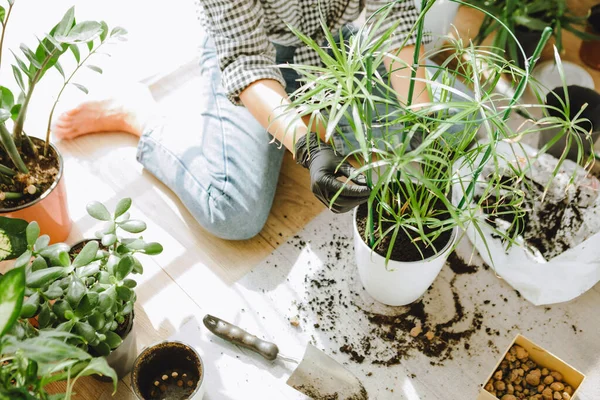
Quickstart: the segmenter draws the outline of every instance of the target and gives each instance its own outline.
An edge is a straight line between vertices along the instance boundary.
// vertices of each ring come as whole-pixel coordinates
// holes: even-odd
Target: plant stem
[[[417,30],[417,34],[415,46],[414,51],[413,64],[411,72],[411,76],[409,84],[409,89],[408,93],[407,106],[410,106],[412,103],[412,99],[414,91],[415,81],[416,76],[419,65],[420,52],[424,26],[424,18],[422,18],[418,21]],[[421,12],[426,13],[428,9],[427,8],[427,4],[428,0],[421,0]]]
[[[13,129],[13,137],[16,143],[19,144],[21,139],[21,135],[23,128],[27,111],[28,106],[36,84],[40,81],[39,80],[43,74],[45,68],[52,58],[56,55],[56,51],[61,48],[55,48],[45,59],[41,66],[36,73],[36,75],[29,82],[29,87],[18,116]]]
[[[3,46],[6,28],[10,15],[12,10],[13,4],[9,4],[9,7],[6,16],[5,20],[1,23],[2,27],[2,32],[0,36],[0,68],[2,63]]]
[[[372,109],[370,99],[366,99],[364,103],[366,118],[365,117],[366,129],[366,141],[370,147],[372,144]],[[367,230],[367,235],[371,248],[375,242],[374,231],[373,208],[373,203],[368,201]],[[372,94],[372,75],[373,73],[372,56],[367,54],[366,65],[367,91],[370,97]],[[373,188],[372,171],[373,170],[369,169],[366,171],[367,181],[368,188]],[[370,163],[373,160],[370,158],[364,162]],[[368,154],[372,157],[372,153]]]
[[[17,200],[22,198],[23,196],[23,194],[22,193],[10,192],[2,192],[4,199],[2,200]]]
[[[54,114],[55,109],[65,89],[71,81],[74,76],[79,70],[86,62],[89,58],[99,50],[105,42],[101,42],[96,48],[89,52],[87,56],[81,61],[70,75],[64,82],[62,87],[59,92],[51,109],[48,120],[46,136],[44,151],[44,156],[46,156],[48,151],[50,138],[51,128],[52,119]]]
[[[29,172],[22,158],[10,133],[3,122],[0,126],[0,141],[18,171],[24,174],[28,174]]]

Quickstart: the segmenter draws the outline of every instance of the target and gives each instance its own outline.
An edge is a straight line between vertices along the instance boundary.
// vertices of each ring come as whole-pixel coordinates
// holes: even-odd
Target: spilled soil
[[[313,327],[326,335],[333,343],[337,343],[336,351],[347,355],[349,361],[361,364],[392,366],[419,354],[429,357],[431,365],[442,365],[444,361],[452,359],[456,351],[469,347],[468,340],[477,332],[482,330],[483,314],[476,304],[469,304],[469,312],[461,300],[455,278],[462,274],[473,274],[479,267],[471,266],[453,252],[447,261],[454,274],[452,281],[439,283],[442,288],[436,290],[437,281],[421,299],[407,306],[389,307],[376,302],[366,294],[354,269],[335,263],[327,263],[313,275],[305,277],[306,301],[297,304],[302,324],[317,320]],[[329,251],[328,259],[339,260],[336,254],[352,251],[349,238],[334,237],[334,241],[321,245]],[[353,327],[345,324],[344,329],[338,329],[338,323],[348,313],[356,323]]]

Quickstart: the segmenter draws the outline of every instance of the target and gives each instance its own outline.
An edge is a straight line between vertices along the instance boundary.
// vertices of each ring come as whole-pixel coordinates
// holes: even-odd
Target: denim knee
[[[211,190],[207,206],[207,210],[200,216],[195,216],[202,226],[213,235],[226,240],[245,240],[250,239],[258,235],[263,228],[269,215],[272,199],[260,199],[257,201],[249,201],[246,199],[239,201],[230,197],[224,193],[215,193],[215,190]]]

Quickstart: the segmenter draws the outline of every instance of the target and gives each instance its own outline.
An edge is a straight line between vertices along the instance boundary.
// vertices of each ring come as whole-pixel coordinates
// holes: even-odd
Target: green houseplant
[[[21,312],[21,318],[34,318],[41,331],[61,331],[75,334],[83,339],[77,345],[94,355],[107,357],[109,364],[116,370],[119,377],[125,376],[136,355],[135,336],[132,332],[134,320],[135,288],[136,282],[128,277],[132,273],[143,273],[143,267],[137,256],[138,254],[155,255],[163,251],[159,243],[147,243],[141,237],[121,238],[122,231],[136,234],[146,230],[146,223],[131,218],[128,212],[132,199],[126,198],[118,202],[115,210],[112,214],[99,202],[90,203],[87,207],[88,213],[93,217],[105,223],[104,228],[97,232],[98,240],[87,240],[82,245],[71,248],[63,243],[49,245],[50,239],[49,235],[40,235],[39,225],[34,221],[27,226],[27,249],[16,261],[16,268],[27,267],[26,299]]]
[[[104,358],[94,358],[71,342],[76,342],[80,340],[79,336],[59,331],[39,331],[32,327],[27,320],[19,319],[24,301],[26,278],[25,267],[9,270],[4,276],[0,276],[0,307],[3,311],[0,315],[0,400],[51,399],[70,399],[73,393],[74,385],[80,377],[96,374],[101,374],[112,380],[116,391],[117,379],[115,371],[110,368]],[[66,393],[49,395],[45,388],[49,383],[67,380]],[[9,225],[20,224],[16,220],[7,222]],[[6,221],[1,221],[4,227]]]
[[[476,44],[481,44],[485,38],[496,32],[491,46],[498,52],[507,51],[510,59],[517,61],[519,66],[523,66],[523,56],[518,49],[516,42],[512,37],[511,33],[515,35],[516,39],[524,49],[525,57],[530,58],[541,37],[542,32],[546,27],[550,27],[559,52],[563,52],[563,30],[569,31],[582,39],[598,39],[595,35],[586,32],[587,16],[576,15],[567,5],[567,0],[527,0],[523,1],[507,0],[467,0],[468,3],[488,13],[484,19],[475,40]],[[509,29],[504,29],[503,25]]]
[[[0,212],[6,215],[31,221],[35,219],[41,225],[44,232],[51,234],[58,241],[66,240],[71,225],[66,206],[66,200],[62,178],[63,167],[62,158],[57,149],[50,144],[50,125],[56,105],[67,86],[72,85],[87,93],[87,87],[73,81],[74,77],[83,66],[102,74],[102,69],[87,62],[95,55],[100,54],[107,44],[123,39],[126,32],[123,28],[109,29],[105,22],[85,21],[77,23],[75,19],[74,8],[70,8],[61,20],[42,38],[38,38],[35,48],[21,43],[18,54],[13,51],[14,63],[11,67],[18,90],[15,94],[7,86],[0,86]],[[44,140],[29,136],[24,129],[30,102],[41,80],[50,70],[62,75],[63,81],[48,117],[48,126]],[[15,0],[9,0],[5,7],[0,6],[0,22],[2,29],[0,40],[0,69],[2,65],[2,47]],[[72,71],[65,71],[60,61],[69,53],[75,59],[75,66]]]
[[[569,134],[573,126],[559,118],[547,116],[540,119],[535,127],[524,125],[515,130],[507,123],[510,115],[517,107],[529,79],[534,64],[526,63],[526,69],[521,69],[488,49],[462,45],[460,40],[448,39],[452,53],[440,66],[428,66],[429,77],[424,80],[416,77],[416,70],[386,50],[387,39],[394,33],[395,25],[379,37],[375,33],[388,12],[383,8],[378,15],[371,17],[358,33],[340,44],[323,24],[329,52],[313,40],[296,31],[301,40],[321,56],[324,67],[292,66],[304,75],[306,84],[295,93],[291,106],[300,112],[297,116],[310,118],[310,127],[321,124],[327,127],[325,141],[338,134],[347,144],[358,144],[348,155],[361,166],[356,172],[365,174],[371,193],[369,201],[355,212],[355,250],[360,278],[365,288],[376,300],[391,305],[407,304],[421,296],[437,276],[461,229],[469,227],[478,230],[486,222],[483,212],[496,214],[511,223],[508,229],[494,229],[509,245],[514,243],[520,231],[524,192],[516,189],[515,183],[523,181],[529,163],[514,163],[510,157],[495,150],[500,142],[509,142],[519,147],[522,137],[539,130],[539,126],[558,128],[557,136]],[[408,99],[412,99],[415,81],[422,81],[427,85],[431,102],[422,104],[400,103],[389,81],[389,73],[382,68],[384,57],[391,57],[403,68],[412,69]],[[414,32],[418,35],[414,64],[426,69],[425,60],[418,58],[424,17],[435,1],[424,0],[418,20],[407,37]],[[505,74],[516,78],[510,91],[496,92],[495,88]],[[551,32],[547,28],[536,50],[536,60]],[[473,92],[457,87],[458,80],[472,88]],[[351,130],[338,128],[341,120],[346,120]],[[375,137],[375,124],[382,134]],[[485,166],[489,171],[482,175]]]

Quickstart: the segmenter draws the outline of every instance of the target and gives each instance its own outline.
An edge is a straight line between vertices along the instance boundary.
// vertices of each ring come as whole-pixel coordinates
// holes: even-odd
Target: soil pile
[[[449,265],[455,273],[453,279],[449,282],[438,279],[422,299],[408,306],[392,307],[375,302],[363,289],[354,266],[341,265],[335,262],[327,263],[312,275],[305,278],[305,302],[297,304],[302,325],[316,320],[313,327],[326,335],[338,351],[347,354],[349,359],[356,363],[369,363],[389,366],[399,364],[404,360],[420,353],[430,358],[433,366],[452,358],[455,350],[469,348],[468,339],[482,328],[483,315],[476,304],[471,304],[467,311],[455,286],[456,276],[476,272],[478,268],[469,266],[459,257],[453,253],[449,259]],[[328,259],[335,259],[335,253],[353,251],[348,237],[338,237],[333,242],[321,245],[330,253]],[[349,317],[353,324],[344,323],[344,330],[338,329],[338,322]]]

